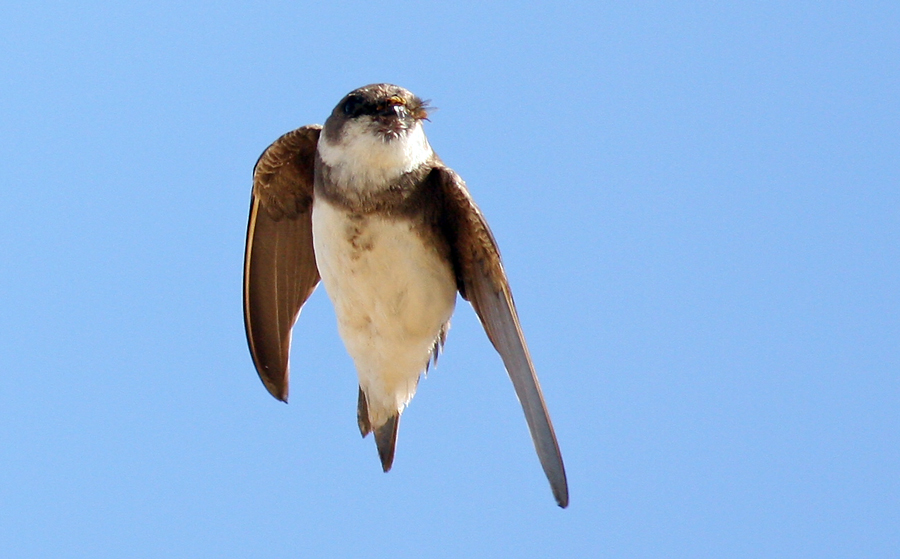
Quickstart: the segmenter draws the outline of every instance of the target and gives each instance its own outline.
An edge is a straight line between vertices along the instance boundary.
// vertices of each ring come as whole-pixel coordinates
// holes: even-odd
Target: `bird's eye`
[[[363,99],[357,96],[350,96],[344,103],[343,108],[343,112],[346,116],[350,117],[355,116],[358,114],[364,103]]]

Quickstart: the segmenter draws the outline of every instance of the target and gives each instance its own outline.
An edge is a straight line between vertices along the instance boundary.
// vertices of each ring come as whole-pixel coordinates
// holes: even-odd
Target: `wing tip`
[[[567,484],[564,478],[561,486],[557,486],[551,483],[553,494],[558,506],[563,509],[567,508],[569,504],[569,497]]]
[[[258,370],[259,376],[267,391],[276,399],[287,404],[289,396],[289,387],[287,382],[277,383],[266,377],[262,372]]]

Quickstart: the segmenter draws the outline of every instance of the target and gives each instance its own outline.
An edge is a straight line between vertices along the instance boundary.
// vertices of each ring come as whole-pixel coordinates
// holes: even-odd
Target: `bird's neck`
[[[318,153],[321,160],[329,169],[330,180],[335,187],[349,194],[351,190],[361,195],[373,193],[391,188],[402,175],[409,173],[425,164],[432,156],[433,152],[428,142],[421,124],[417,123],[405,133],[393,139],[385,140],[362,123],[352,122],[346,125],[342,135],[337,142],[329,141],[327,134],[321,134],[318,145]]]

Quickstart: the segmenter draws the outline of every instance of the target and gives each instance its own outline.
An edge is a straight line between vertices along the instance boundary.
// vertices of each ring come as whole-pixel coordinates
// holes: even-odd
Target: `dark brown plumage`
[[[278,400],[288,401],[290,331],[302,306],[320,280],[314,257],[310,216],[313,190],[313,160],[321,126],[307,126],[285,134],[273,143],[260,157],[254,169],[254,181],[245,253],[244,276],[244,316],[247,338],[255,366],[267,390]]]

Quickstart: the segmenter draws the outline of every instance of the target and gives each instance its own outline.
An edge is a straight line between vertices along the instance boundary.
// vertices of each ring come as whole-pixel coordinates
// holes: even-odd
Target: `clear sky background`
[[[900,6],[895,2],[633,2],[624,7],[593,1],[530,3],[277,2],[265,3],[140,2],[10,2],[0,8],[0,296],[0,554],[4,557],[180,558],[359,557],[888,557],[900,554]],[[241,318],[241,273],[252,167],[261,150],[286,130],[323,121],[345,92],[381,80],[403,85],[438,106],[426,128],[435,151],[466,179],[499,242],[568,470],[572,505],[561,511],[553,502],[510,382],[468,304],[459,304],[445,352],[403,417],[394,469],[383,475],[372,439],[360,440],[355,417],[357,382],[324,290],[314,292],[294,332],[291,403],[284,405],[268,396],[250,363]]]

